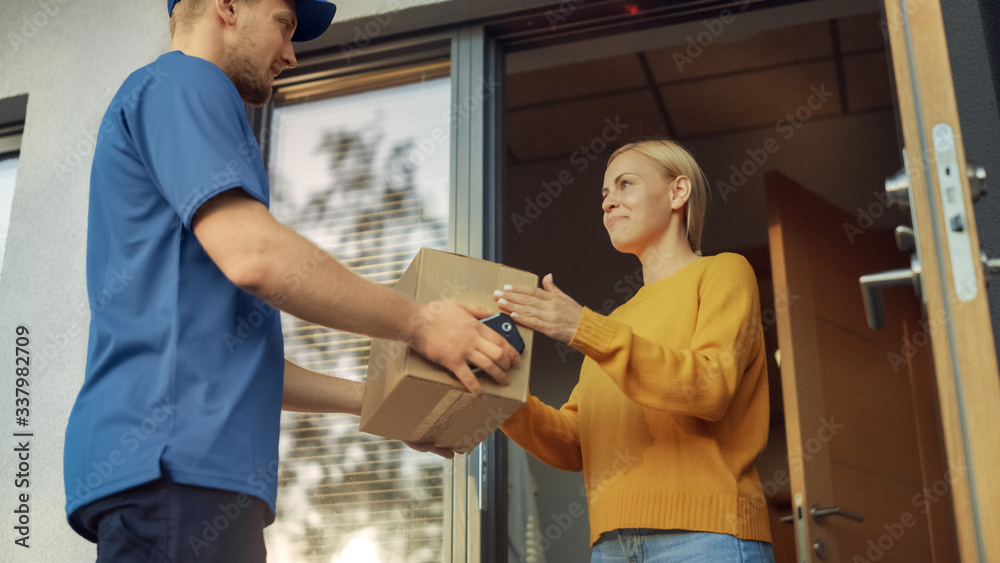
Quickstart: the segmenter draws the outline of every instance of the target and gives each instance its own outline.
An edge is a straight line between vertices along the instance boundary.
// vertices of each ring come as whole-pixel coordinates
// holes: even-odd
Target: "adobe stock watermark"
[[[901,367],[905,367],[922,349],[932,344],[932,336],[935,328],[946,327],[951,318],[943,307],[938,309],[930,316],[917,322],[916,329],[911,333],[900,337],[901,344],[899,353],[892,351],[888,352],[886,356],[894,373],[898,373]],[[957,295],[956,289],[949,289],[949,301],[952,307],[959,306],[962,302]],[[972,278],[966,283],[973,284],[978,284],[979,280]]]
[[[612,289],[618,297],[605,299],[600,305],[596,305],[591,309],[597,313],[606,316],[610,315],[613,311],[633,297],[644,285],[643,266],[639,265],[632,273],[627,273],[613,284]],[[761,314],[765,331],[776,323],[777,314],[785,312],[800,297],[794,294],[778,292],[775,297],[775,306],[764,310]],[[566,344],[557,341],[554,345],[562,363],[566,363],[569,356],[579,352]],[[649,258],[649,267],[654,269],[671,259],[673,255],[656,251]],[[757,321],[756,317],[751,321],[746,322],[741,325],[740,332],[741,338]]]
[[[315,247],[309,256],[297,263],[293,267],[282,272],[280,278],[284,291],[277,291],[267,296],[266,300],[256,299],[253,304],[255,309],[236,318],[232,331],[227,330],[222,333],[221,337],[229,352],[233,353],[263,325],[265,321],[274,315],[287,300],[286,292],[294,292],[319,269],[322,262],[335,259],[319,247]]]
[[[586,0],[562,0],[557,8],[546,10],[545,16],[551,30],[555,30],[558,25],[566,21]]]
[[[469,290],[468,286],[463,283],[456,278],[449,278],[442,282],[442,287],[438,294],[438,299],[427,303],[408,319],[409,330],[401,333],[399,341],[411,347],[416,340],[416,336],[426,330],[426,325],[442,315],[448,306],[453,304],[458,298]]]
[[[501,85],[501,81],[480,77],[475,82],[472,89],[472,93],[455,102],[451,103],[449,109],[442,114],[441,125],[435,127],[424,137],[414,143],[413,148],[405,158],[405,166],[401,169],[387,172],[387,178],[391,181],[402,181],[418,166],[422,164],[443,146],[448,148],[450,137],[448,130],[460,119],[469,119],[475,111],[479,110]]]
[[[866,206],[857,206],[855,220],[853,223],[846,222],[842,224],[842,228],[850,244],[854,244],[858,236],[862,235],[869,231],[875,224],[876,220],[881,217],[890,210],[892,204],[888,199],[887,193],[883,190],[876,190],[872,192],[873,200]]]
[[[413,143],[413,149],[409,151],[399,169],[394,168],[385,172],[387,180],[391,183],[404,182],[410,175],[442,146],[448,144],[450,137],[444,127],[435,127],[428,135]]]
[[[559,172],[553,180],[548,180],[541,183],[541,189],[533,196],[526,197],[523,213],[513,213],[510,217],[517,234],[522,234],[525,227],[530,225],[541,216],[543,211],[552,205],[555,200],[560,196],[564,188],[570,185],[575,181],[575,175],[567,168]],[[606,151],[609,145],[617,140],[630,125],[621,122],[621,117],[616,115],[613,119],[609,117],[604,120],[605,126],[599,135],[594,137],[589,143],[582,145],[570,155],[569,162],[576,166],[576,173],[583,173]]]
[[[264,139],[268,139],[279,133],[290,124],[297,120],[296,115],[285,112],[277,112],[272,115],[268,123],[264,125],[259,134],[260,138]],[[252,165],[258,162],[263,162],[263,158],[257,138],[253,133],[249,133],[240,143],[237,148],[238,152],[248,164]]]
[[[702,25],[705,29],[693,36],[689,35],[686,39],[686,46],[682,52],[673,51],[671,55],[679,73],[683,73],[685,67],[691,64],[704,53],[705,49],[709,48],[715,41],[725,31],[726,27],[736,21],[736,17],[732,9],[726,8],[720,12],[718,17],[702,20]],[[750,4],[750,0],[742,0],[738,7],[739,12],[746,11]]]
[[[237,160],[230,160],[219,168],[208,172],[206,182],[195,188],[181,207],[179,212],[182,217],[192,214],[204,203],[230,186],[234,187],[243,177],[246,167]],[[245,148],[245,155],[249,161],[249,152],[253,149]],[[253,176],[255,172],[249,171],[248,175]]]
[[[363,26],[355,25],[352,42],[341,44],[341,52],[347,63],[351,62],[352,58],[362,50],[370,45],[372,41],[386,31],[390,24],[394,15],[400,11],[404,6],[399,0],[390,0],[386,6],[387,10],[381,12],[366,20]]]
[[[200,557],[201,551],[217,540],[243,513],[243,511],[252,505],[254,498],[246,493],[239,493],[232,503],[218,504],[219,513],[210,520],[202,520],[202,526],[200,537],[190,533],[187,539],[189,545],[195,557]]]
[[[900,543],[908,532],[917,525],[918,517],[911,511],[903,511],[896,520],[883,523],[879,530],[879,536],[867,540],[866,544],[867,550],[862,554],[856,554],[851,557],[851,563],[874,563],[882,560],[895,547]],[[965,467],[954,464],[950,464],[943,477],[914,495],[911,500],[912,506],[922,515],[926,515],[932,505],[945,498],[956,482],[964,478],[966,471]]]
[[[722,416],[717,410],[729,404],[721,405],[722,397],[717,396],[717,392],[725,388],[724,382],[725,376],[723,364],[731,364],[735,370],[741,357],[751,354],[757,346],[763,346],[762,340],[765,332],[776,326],[778,316],[785,313],[801,298],[794,293],[777,290],[775,294],[775,305],[762,311],[759,318],[755,315],[748,317],[741,325],[730,351],[721,351],[714,364],[714,369],[701,368],[696,370],[693,378],[685,384],[684,395],[690,405],[698,405],[700,409],[707,408],[710,416]]]
[[[150,91],[154,90],[163,83],[170,74],[162,70],[159,64],[146,66],[143,70],[145,74],[141,83],[129,90],[119,90],[111,102],[107,111],[100,117],[101,121],[96,127],[86,127],[80,135],[80,138],[67,144],[64,150],[62,159],[55,162],[54,167],[57,177],[61,179],[66,178],[71,172],[82,164],[89,162],[95,150],[98,137],[103,133],[107,133],[117,126],[115,117],[122,109],[134,109]]]
[[[883,190],[874,190],[872,194],[872,201],[856,208],[855,220],[853,223],[847,222],[843,223],[842,228],[850,244],[854,244],[857,237],[866,233],[875,226],[875,221],[887,213],[894,204],[894,202],[889,201],[887,193]],[[911,159],[911,163],[906,172],[908,180],[911,184],[918,182],[923,182],[923,163],[919,154],[917,155],[906,155]],[[906,210],[901,210],[907,214]]]
[[[582,501],[572,501],[567,505],[565,510],[550,514],[549,519],[551,523],[539,522],[541,537],[539,547],[542,552],[546,551],[567,532],[571,529],[575,522],[585,515],[587,503],[594,503],[611,488],[618,478],[629,471],[641,461],[641,457],[633,454],[630,449],[616,451],[610,466],[599,474],[592,477],[588,487],[586,483],[579,491]]]
[[[819,420],[820,424],[815,436],[810,437],[804,441],[801,447],[791,448],[787,459],[789,465],[790,471],[801,471],[803,463],[809,461],[842,430],[847,426],[842,424],[836,422],[833,416],[828,417],[830,418],[823,417]]]
[[[179,211],[181,216],[186,216],[195,211],[208,200],[229,188],[243,183],[245,177],[255,178],[257,173],[255,168],[263,163],[259,144],[256,137],[253,133],[249,133],[237,146],[237,151],[240,157],[220,164],[219,168],[209,171],[201,180],[205,182],[197,187],[189,195]],[[268,125],[261,131],[262,138],[267,138],[281,131],[298,118],[291,115],[283,113],[272,119]]]
[[[594,312],[607,316],[624,303],[633,297],[644,285],[643,276],[643,266],[639,265],[632,273],[627,273],[613,284],[613,291],[619,297],[605,299],[600,305],[593,308]],[[567,363],[568,356],[580,353],[565,343],[556,341],[554,345],[562,363]],[[655,264],[662,263],[664,256],[658,253],[651,257]]]
[[[124,464],[127,454],[134,452],[169,419],[175,413],[177,406],[161,398],[155,405],[148,416],[122,433],[120,439],[121,448],[112,449],[104,459],[90,463],[93,469],[83,479],[77,478],[70,502],[89,499],[93,493],[97,489],[110,479],[117,468]]]
[[[42,0],[37,4],[39,9],[30,16],[21,19],[20,26],[17,31],[8,33],[8,43],[12,52],[17,52],[21,47],[26,45],[33,39],[59,15],[63,7],[68,6],[71,0]]]
[[[427,324],[444,313],[447,306],[452,305],[458,298],[469,290],[468,286],[455,278],[449,278],[442,281],[443,286],[438,293],[438,299],[427,303],[407,319],[408,328],[399,335],[398,341],[404,345],[383,347],[381,353],[373,354],[369,359],[369,365],[383,372],[398,359],[400,355],[405,353],[408,347],[413,347],[418,335],[425,331]]]
[[[74,311],[75,315],[65,322],[63,330],[47,339],[36,354],[37,369],[38,373],[44,373],[44,367],[64,350],[79,336],[85,333],[87,326],[80,320],[93,312],[99,313],[107,307],[134,282],[136,276],[124,268],[113,268],[107,273],[105,285],[78,306]]]
[[[748,180],[762,170],[770,158],[781,149],[782,143],[791,140],[800,129],[834,96],[835,92],[827,90],[825,83],[818,85],[813,85],[810,89],[810,93],[805,102],[793,111],[789,112],[775,123],[774,128],[776,135],[768,137],[760,146],[748,148],[746,152],[748,158],[738,165],[731,165],[730,169],[732,173],[729,178],[729,182],[721,181],[716,182],[716,189],[722,198],[723,202],[727,201],[729,196],[737,192],[745,185]]]
[[[766,510],[768,501],[791,482],[791,471],[801,471],[803,463],[810,460],[838,434],[847,426],[835,422],[832,416],[828,419],[820,418],[820,426],[815,435],[805,441],[802,448],[798,448],[786,455],[785,460],[789,467],[789,472],[782,469],[776,470],[768,481],[762,481],[762,493],[750,499],[749,507],[735,515],[729,515],[727,518],[733,526],[737,528],[737,522],[744,518],[752,518],[761,510]]]
[[[481,78],[477,78],[472,89],[472,93],[453,103],[443,116],[443,121],[448,124],[453,124],[460,118],[467,119],[476,111],[482,107],[486,99],[490,97],[498,88],[502,86],[502,81],[490,79],[479,77]]]
[[[495,430],[513,414],[513,411],[509,411],[502,406],[501,407],[488,409],[487,416],[477,428],[464,436],[456,445],[453,449],[459,452],[470,452],[489,437]]]
[[[188,536],[187,541],[195,557],[200,557],[202,550],[208,547],[220,537],[222,533],[230,527],[254,501],[253,496],[245,493],[238,493],[232,503],[218,504],[219,512],[210,520],[201,520],[202,528],[199,535],[192,534]],[[266,496],[269,486],[277,482],[280,469],[280,461],[276,458],[249,475],[246,480],[247,485],[256,492],[257,496]]]

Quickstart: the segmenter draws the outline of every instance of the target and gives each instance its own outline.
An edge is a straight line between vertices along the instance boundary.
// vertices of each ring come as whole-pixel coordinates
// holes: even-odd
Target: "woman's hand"
[[[497,290],[494,296],[501,310],[511,315],[514,320],[525,327],[542,333],[562,343],[569,343],[582,316],[582,306],[554,285],[552,274],[547,274],[542,281],[543,288],[516,286],[505,286],[503,291]]]

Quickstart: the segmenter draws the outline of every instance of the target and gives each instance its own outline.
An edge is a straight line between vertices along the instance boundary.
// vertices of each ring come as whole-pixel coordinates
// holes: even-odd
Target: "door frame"
[[[950,255],[940,241],[946,225],[936,194],[934,180],[925,183],[934,162],[917,151],[907,154],[911,172],[923,171],[911,177],[912,204],[928,317],[950,462],[971,469],[954,483],[956,518],[963,541],[962,561],[1000,560],[999,539],[988,538],[985,530],[1000,529],[1000,483],[975,476],[989,476],[1000,451],[1000,437],[988,434],[1000,424],[1000,392],[993,335],[983,277],[977,276],[977,297],[970,303],[953,304],[954,284],[946,274],[950,269]],[[692,20],[736,1],[694,2],[704,9],[661,13],[649,17],[621,18],[621,8],[630,2],[614,0],[586,4],[576,1],[553,2],[521,12],[500,14],[500,8],[471,8],[443,24],[420,14],[447,10],[447,5],[392,11],[392,32],[363,38],[368,48],[357,50],[356,25],[349,21],[333,27],[325,40],[344,39],[339,54],[319,50],[316,56],[328,63],[346,60],[354,66],[369,64],[368,55],[378,59],[384,52],[434,37],[452,42],[452,56],[469,57],[462,84],[489,73],[489,61],[498,61],[496,44],[517,50],[553,42],[570,41],[590,33],[600,35],[663,25],[685,19]],[[949,122],[957,136],[963,201],[975,257],[979,251],[957,115],[939,0],[885,0],[891,49],[909,56],[894,56],[904,139],[908,147],[927,146],[930,129],[917,123]],[[484,228],[478,229],[473,220],[454,227],[454,234],[469,237],[454,250],[488,258],[499,255],[493,215],[485,211],[497,202],[498,170],[491,168],[490,159],[503,138],[494,110],[479,108],[468,123],[482,124],[483,135],[465,127],[478,152],[463,151],[468,169],[455,170],[470,191],[454,193],[453,205],[468,212],[467,219],[482,217]],[[501,470],[502,446],[487,446],[484,459],[473,453],[466,463],[449,462],[447,472],[452,482],[451,517],[445,528],[470,532],[464,539],[452,538],[455,551],[450,561],[464,556],[475,562],[480,555],[466,539],[479,538],[486,522],[506,519],[495,502],[503,498],[498,480],[487,481],[487,520],[470,506],[481,497],[480,476],[485,463],[487,477]],[[802,0],[752,1],[752,9],[766,9],[796,3]],[[920,35],[923,43],[907,51],[906,35]],[[551,13],[569,18],[557,27],[548,20]],[[473,177],[496,183],[481,190],[476,188]],[[459,29],[456,20],[487,23]],[[461,99],[461,90],[454,86],[455,100]],[[460,150],[453,135],[453,156]],[[441,26],[457,26],[451,31],[440,32]],[[551,33],[537,32],[551,27]],[[498,97],[491,100],[499,108]]]
[[[994,478],[1000,450],[1000,375],[997,368],[995,345],[983,272],[978,261],[980,250],[951,69],[940,0],[885,0],[887,31],[891,49],[909,183],[910,201],[921,273],[922,290],[933,351],[940,406],[950,472],[948,479],[952,492],[962,561],[1000,561],[1000,540],[994,532],[1000,528],[1000,481]],[[942,182],[958,184],[970,254],[976,261],[974,286],[958,287],[953,271],[953,262],[962,261],[961,255],[954,255],[948,241],[949,222],[942,197]],[[946,123],[954,133],[953,147],[957,160],[957,182],[938,170],[934,127]]]

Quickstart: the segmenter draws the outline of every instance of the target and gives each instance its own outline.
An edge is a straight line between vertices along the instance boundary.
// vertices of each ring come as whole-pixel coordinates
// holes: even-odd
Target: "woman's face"
[[[604,223],[614,247],[620,252],[640,255],[642,251],[663,240],[666,235],[672,219],[672,211],[675,205],[674,190],[677,178],[666,178],[650,158],[635,150],[629,150],[615,158],[606,170],[602,192],[603,196]]]

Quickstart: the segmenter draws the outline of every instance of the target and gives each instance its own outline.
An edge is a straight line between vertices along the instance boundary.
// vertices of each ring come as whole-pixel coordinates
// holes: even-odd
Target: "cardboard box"
[[[517,367],[509,372],[510,383],[502,387],[486,374],[477,375],[486,393],[478,401],[451,372],[429,361],[401,342],[373,338],[359,429],[365,432],[399,440],[421,443],[429,442],[466,454],[486,438],[527,400],[533,334],[531,330],[516,326],[526,346]],[[537,275],[482,260],[425,248],[420,250],[395,286],[395,291],[419,302],[450,301],[481,306],[499,313],[492,293],[506,284],[537,286]]]

